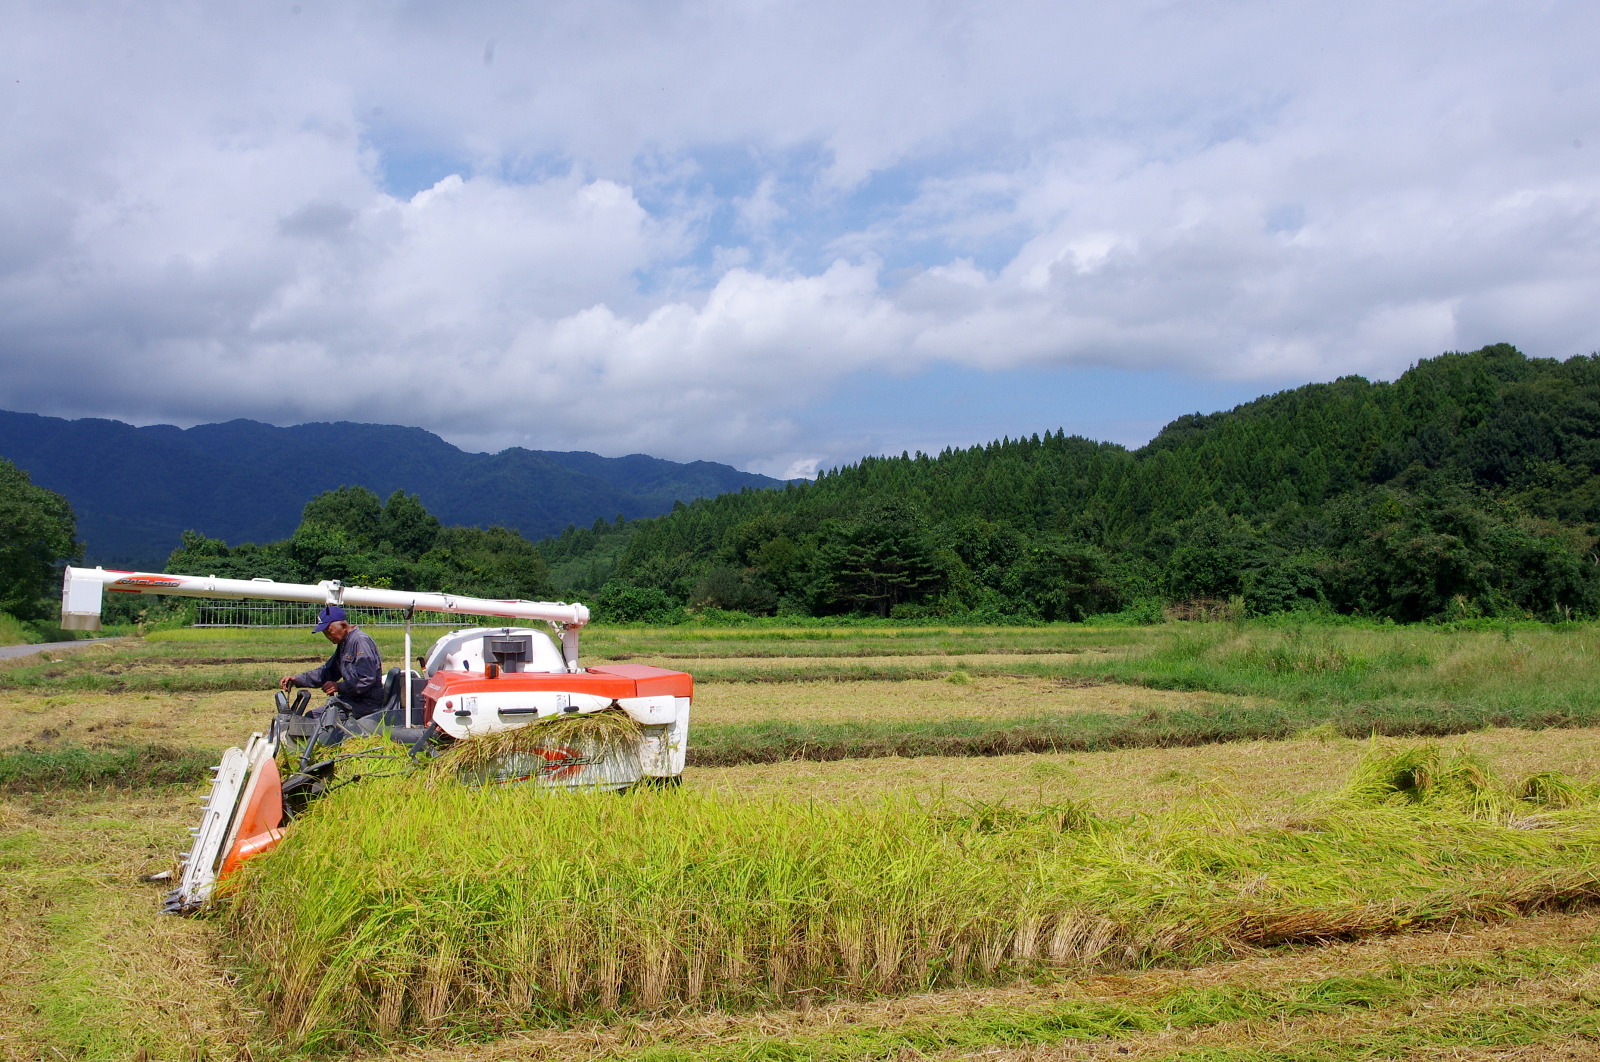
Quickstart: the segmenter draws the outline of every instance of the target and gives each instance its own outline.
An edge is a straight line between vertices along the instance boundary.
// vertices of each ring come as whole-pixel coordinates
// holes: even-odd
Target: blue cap
[[[341,607],[336,605],[328,605],[323,608],[318,616],[316,625],[313,629],[314,634],[324,632],[328,626],[337,621],[347,621],[346,611]]]

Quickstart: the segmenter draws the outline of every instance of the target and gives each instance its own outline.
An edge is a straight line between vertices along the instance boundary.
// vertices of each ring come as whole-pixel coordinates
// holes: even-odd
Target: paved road
[[[0,647],[0,659],[6,659],[29,655],[43,651],[61,649],[73,648],[105,642],[113,639],[87,639],[73,641]]]

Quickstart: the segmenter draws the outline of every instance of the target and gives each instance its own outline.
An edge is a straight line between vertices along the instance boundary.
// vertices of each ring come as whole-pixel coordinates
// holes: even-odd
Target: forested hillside
[[[345,485],[359,485],[385,498],[397,489],[418,495],[440,518],[454,524],[505,526],[533,539],[621,513],[630,518],[665,514],[676,500],[706,497],[745,486],[772,487],[780,482],[711,462],[678,463],[638,454],[612,459],[585,452],[532,451],[514,447],[495,454],[467,453],[423,429],[388,425],[329,423],[277,427],[243,419],[182,429],[168,425],[139,427],[108,420],[72,420],[0,411],[0,454],[28,473],[34,484],[60,493],[74,506],[87,562],[134,568],[159,566],[186,528],[219,539],[260,543],[292,535],[306,498]]]
[[[860,611],[882,615],[1025,616],[1054,619],[1188,602],[1194,610],[1227,599],[1257,612],[1319,608],[1408,620],[1447,616],[1532,615],[1550,619],[1600,613],[1595,524],[1600,518],[1600,358],[1529,359],[1508,344],[1424,360],[1391,384],[1350,377],[1268,396],[1224,413],[1181,417],[1139,451],[1056,433],[1007,440],[969,449],[864,460],[787,489],[737,492],[680,506],[661,518],[568,532],[540,545],[547,562],[620,613],[660,614],[682,604],[797,615]]]
[[[778,490],[745,490],[684,504],[653,520],[601,519],[533,544],[511,529],[443,526],[415,496],[396,491],[385,503],[365,488],[340,488],[312,499],[292,537],[262,546],[235,546],[191,532],[169,560],[169,570],[308,581],[322,578],[497,596],[559,596],[590,601],[602,617],[672,619],[689,607],[796,616],[850,613],[973,620],[1070,619],[1115,612],[1154,619],[1163,612],[1320,610],[1413,620],[1483,616],[1600,616],[1600,573],[1595,524],[1600,521],[1600,357],[1537,361],[1503,345],[1423,361],[1392,384],[1350,377],[1269,396],[1227,412],[1182,417],[1136,452],[1056,432],[930,455],[872,458]]]

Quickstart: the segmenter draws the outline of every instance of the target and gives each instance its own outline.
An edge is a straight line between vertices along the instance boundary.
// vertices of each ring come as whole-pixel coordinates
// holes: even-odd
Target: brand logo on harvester
[[[564,747],[534,749],[536,755],[542,757],[546,762],[537,768],[539,775],[549,780],[569,782],[574,781],[586,766],[596,766],[603,763],[603,757],[596,755],[584,756],[572,749]]]
[[[149,575],[137,575],[120,578],[110,585],[117,586],[125,585],[142,586],[176,587],[181,585],[182,580]]]

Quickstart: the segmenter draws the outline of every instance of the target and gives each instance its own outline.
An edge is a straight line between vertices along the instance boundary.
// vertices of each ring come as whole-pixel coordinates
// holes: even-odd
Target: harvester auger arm
[[[67,630],[100,630],[103,591],[242,600],[267,600],[313,604],[367,607],[545,621],[560,632],[564,662],[570,672],[577,672],[579,631],[590,619],[589,610],[582,604],[483,599],[440,593],[424,593],[343,585],[335,579],[314,584],[283,583],[268,579],[237,579],[67,567],[64,575],[60,625]]]

